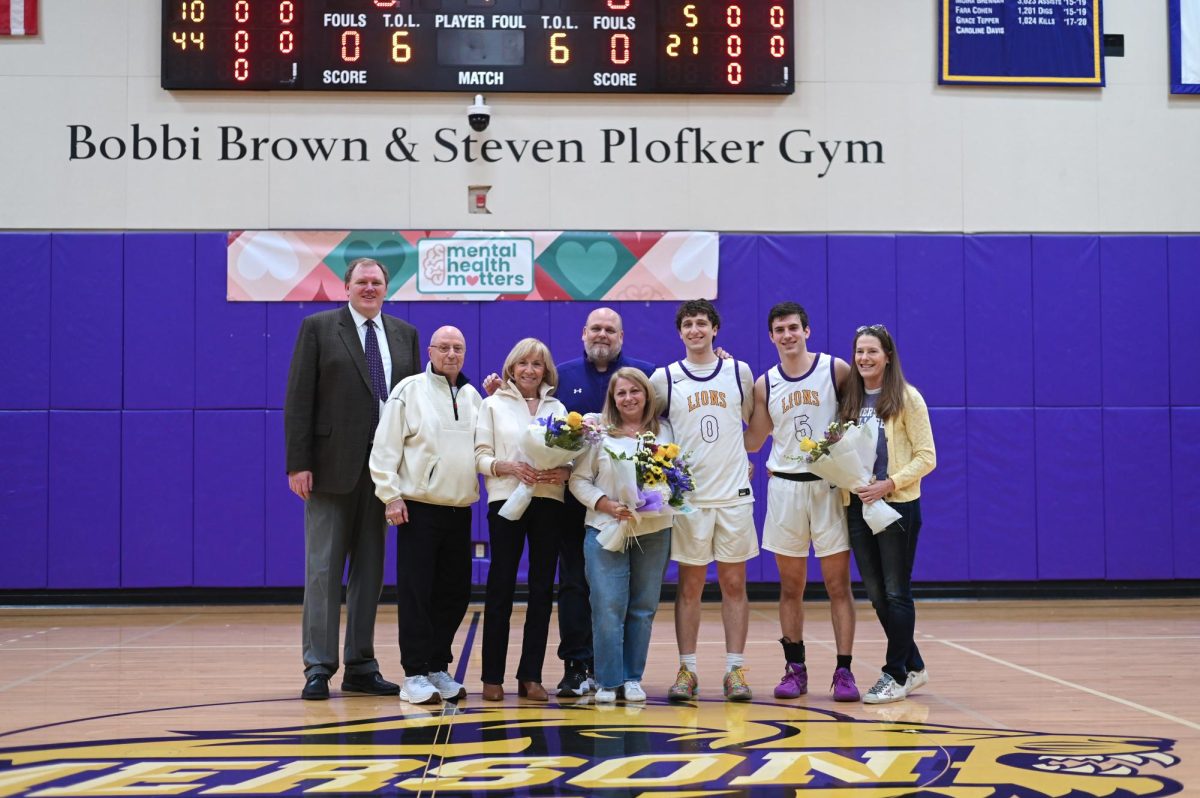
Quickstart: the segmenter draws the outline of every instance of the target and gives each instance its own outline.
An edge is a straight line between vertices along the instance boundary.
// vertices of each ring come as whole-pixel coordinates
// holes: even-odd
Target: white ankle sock
[[[694,653],[690,654],[681,654],[679,658],[681,666],[686,668],[693,674],[697,673],[697,655]]]
[[[726,668],[727,672],[736,667],[742,667],[744,664],[744,654],[738,653],[726,652]]]

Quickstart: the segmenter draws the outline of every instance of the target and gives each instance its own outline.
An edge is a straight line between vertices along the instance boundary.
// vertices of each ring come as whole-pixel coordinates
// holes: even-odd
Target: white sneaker
[[[611,704],[616,702],[616,693],[615,689],[607,688],[600,688],[595,691],[594,699],[597,704]]]
[[[430,672],[428,679],[443,700],[461,699],[465,697],[467,693],[465,686],[454,680],[446,671]]]
[[[635,680],[629,680],[624,683],[623,692],[625,700],[629,702],[645,702],[647,699],[647,694],[641,686],[639,681]]]
[[[897,683],[891,675],[884,673],[875,684],[863,697],[863,702],[869,704],[876,704],[889,703],[902,700],[907,696],[906,687]]]
[[[905,687],[906,696],[911,694],[928,683],[929,677],[926,668],[918,671],[908,671]]]
[[[406,678],[400,692],[400,699],[413,704],[425,704],[440,703],[441,695],[426,675],[417,675]]]

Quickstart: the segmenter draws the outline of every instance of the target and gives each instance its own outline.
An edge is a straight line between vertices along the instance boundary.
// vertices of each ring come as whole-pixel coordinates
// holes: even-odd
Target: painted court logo
[[[836,712],[802,707],[700,701],[686,705],[468,707],[350,720],[266,728],[185,732],[184,719],[224,711],[242,717],[264,710],[257,703],[165,710],[155,723],[161,734],[140,738],[0,748],[0,796],[145,795],[431,795],[662,796],[737,795],[797,798],[804,795],[873,798],[914,794],[952,798],[1043,798],[1069,796],[1164,796],[1180,793],[1181,785],[1157,774],[1177,763],[1171,739],[1029,732],[851,718]],[[299,702],[262,702],[287,715]],[[140,712],[139,728],[157,714]]]
[[[529,294],[534,288],[533,271],[534,267],[533,240],[526,238],[489,237],[485,238],[425,238],[418,241],[418,255],[420,266],[417,276],[417,289],[420,293],[497,295],[502,294]]]

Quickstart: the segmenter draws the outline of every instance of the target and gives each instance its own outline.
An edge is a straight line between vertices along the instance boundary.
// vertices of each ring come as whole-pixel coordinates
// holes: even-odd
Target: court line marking
[[[976,650],[947,639],[931,637],[930,640],[1020,672],[1089,694],[1099,698],[1129,707],[1184,726],[1196,730],[1200,730],[1200,724],[1144,705],[1029,668]]]
[[[60,670],[74,665],[103,653],[124,648],[124,643],[138,640],[166,630],[198,617],[194,614],[180,618],[172,623],[147,630],[124,641],[120,644],[112,645],[96,649],[87,654],[82,655],[63,662],[57,665],[40,670],[39,672],[6,684],[0,684],[0,693],[33,681]]]
[[[1200,635],[1147,635],[1125,636],[1101,635],[1097,636],[1040,637],[987,637],[953,638],[959,642],[979,643],[998,642],[1045,642],[1049,643],[1107,641],[1174,641],[1200,640]],[[264,644],[161,645],[122,645],[123,650],[131,651],[212,650],[245,650],[296,649],[296,643]],[[58,651],[96,651],[109,650],[114,646],[27,646],[6,649],[13,653],[36,653]],[[806,638],[805,643],[830,648],[836,642],[831,638]],[[774,640],[747,640],[747,646],[773,646],[779,644]],[[856,635],[855,642],[881,642],[884,638]],[[677,644],[672,640],[652,641],[651,646],[673,647]],[[711,641],[698,641],[699,646],[724,646],[723,640]],[[921,639],[941,642],[940,638],[922,632]],[[512,643],[509,648],[519,647],[519,643]],[[16,639],[5,642],[20,642]]]

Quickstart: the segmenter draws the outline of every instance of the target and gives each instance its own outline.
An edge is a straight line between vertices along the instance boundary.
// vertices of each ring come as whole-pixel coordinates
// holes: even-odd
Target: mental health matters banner
[[[229,233],[227,253],[227,296],[230,301],[343,301],[347,298],[343,280],[348,264],[360,257],[371,257],[385,265],[390,275],[388,299],[408,301],[578,300],[603,301],[668,301],[717,296],[718,235],[712,232],[436,231],[238,231]]]

